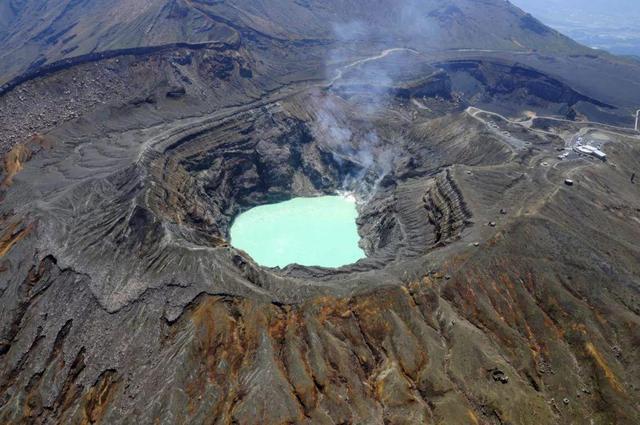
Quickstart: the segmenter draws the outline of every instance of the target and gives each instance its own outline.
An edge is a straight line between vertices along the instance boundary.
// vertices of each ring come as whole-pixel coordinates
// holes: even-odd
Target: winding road
[[[349,69],[353,68],[365,63],[382,59],[391,54],[395,52],[403,51],[410,52],[415,54],[419,54],[419,52],[415,50],[408,48],[392,48],[382,51],[380,54],[369,57],[363,58],[355,61],[339,69],[338,70],[336,76],[329,82],[328,87],[330,87],[343,77],[345,71]]]

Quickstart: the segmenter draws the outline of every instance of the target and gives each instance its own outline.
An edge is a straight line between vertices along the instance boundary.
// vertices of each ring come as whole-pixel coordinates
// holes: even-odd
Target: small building
[[[593,156],[603,161],[606,161],[607,156],[604,152],[597,148],[593,146],[589,145],[579,145],[574,148],[576,152],[587,155]]]
[[[599,149],[594,149],[592,153],[594,156],[603,161],[606,161],[607,157],[607,156],[604,152]]]

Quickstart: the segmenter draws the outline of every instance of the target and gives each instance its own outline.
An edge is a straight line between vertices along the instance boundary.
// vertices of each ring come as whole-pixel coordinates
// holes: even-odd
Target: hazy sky
[[[560,21],[574,19],[577,17],[591,16],[592,17],[604,16],[608,17],[613,16],[628,19],[640,16],[640,0],[511,0],[512,3],[532,13],[536,12],[548,18]]]
[[[619,54],[632,54],[640,57],[640,0],[510,0],[514,4],[532,14],[545,23],[580,42],[591,47],[603,49]]]

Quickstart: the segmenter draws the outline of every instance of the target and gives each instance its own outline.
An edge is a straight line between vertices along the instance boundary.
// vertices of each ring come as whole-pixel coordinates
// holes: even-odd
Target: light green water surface
[[[284,267],[290,264],[298,264],[306,266],[338,267],[354,263],[366,255],[358,245],[359,237],[356,223],[357,213],[355,201],[344,196],[324,196],[312,198],[297,198],[284,202],[256,207],[241,214],[234,221],[230,230],[231,242],[233,246],[246,252],[260,265],[270,267]]]

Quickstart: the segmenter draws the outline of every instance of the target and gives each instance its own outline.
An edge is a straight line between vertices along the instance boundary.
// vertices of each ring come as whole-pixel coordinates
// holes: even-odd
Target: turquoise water
[[[248,253],[258,264],[269,267],[284,267],[290,264],[299,264],[305,266],[337,267],[354,263],[366,255],[358,245],[359,239],[356,222],[357,214],[356,205],[353,200],[342,196],[324,196],[313,198],[296,198],[285,202],[256,207],[238,216],[231,226],[231,245]]]

